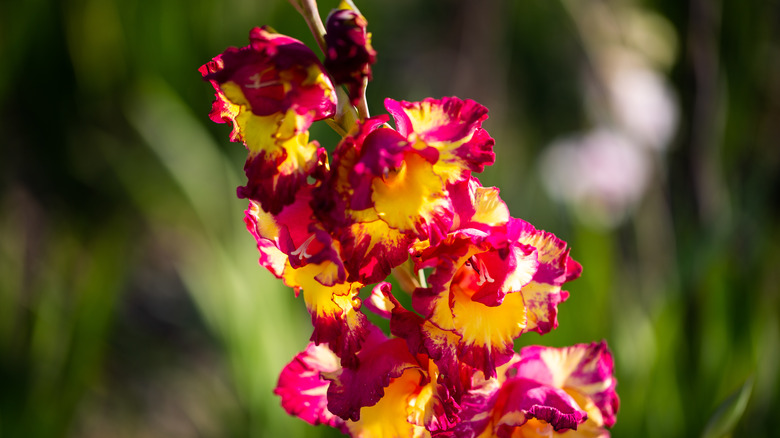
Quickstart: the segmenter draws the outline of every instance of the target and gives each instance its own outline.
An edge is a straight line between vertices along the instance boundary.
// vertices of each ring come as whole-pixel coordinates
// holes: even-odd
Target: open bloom
[[[395,152],[402,144],[394,130],[383,126],[388,120],[388,116],[377,116],[358,123],[350,134],[342,139],[334,153],[333,165],[323,184],[314,189],[312,204],[313,212],[340,244],[341,255],[351,281],[360,281],[366,284],[384,280],[393,268],[408,259],[408,248],[415,237],[408,232],[392,227],[379,216],[362,194],[369,193],[371,180],[361,176],[361,171],[366,165],[366,161],[380,161],[376,166],[389,169]]]
[[[449,186],[469,179],[472,172],[478,172],[493,162],[493,140],[480,126],[487,117],[487,109],[473,101],[454,98],[446,98],[439,100],[429,99],[415,103],[386,100],[387,109],[395,119],[397,130],[386,125],[390,118],[384,115],[370,118],[361,122],[342,140],[334,153],[333,166],[325,183],[317,189],[313,208],[317,216],[342,244],[343,257],[351,278],[370,283],[383,280],[393,268],[407,259],[409,245],[416,240],[427,240],[437,243],[451,229],[455,212]]]
[[[432,432],[450,430],[459,420],[456,414],[459,408],[447,391],[438,381],[438,371],[435,364],[423,355],[412,355],[401,338],[388,339],[374,328],[359,355],[359,366],[353,369],[340,367],[335,355],[323,346],[310,345],[284,368],[275,392],[282,397],[282,404],[289,414],[298,416],[312,424],[326,424],[338,428],[354,437],[430,437]]]
[[[354,164],[350,180],[353,190],[350,194],[350,208],[356,210],[370,209],[390,227],[411,234],[420,239],[438,241],[451,227],[454,212],[447,186],[468,179],[472,172],[480,172],[494,161],[493,140],[481,126],[487,115],[487,109],[472,100],[454,98],[428,99],[421,102],[400,102],[386,98],[385,105],[397,124],[397,131],[381,126],[366,136],[360,151],[360,157]]]
[[[440,177],[444,183],[451,184],[468,179],[472,172],[479,173],[487,166],[493,164],[495,157],[493,150],[494,140],[482,127],[482,122],[487,119],[487,108],[470,99],[463,100],[453,97],[439,99],[427,98],[420,102],[395,101],[389,98],[385,100],[385,106],[396,122],[398,132],[418,151],[425,151],[431,149],[438,155],[433,165],[433,173]]]
[[[324,424],[344,430],[344,420],[331,413],[327,407],[327,390],[330,382],[322,378],[322,373],[334,372],[340,369],[338,357],[324,345],[317,345],[311,342],[304,351],[296,355],[290,363],[282,370],[274,393],[281,397],[282,406],[289,414],[294,415],[313,425]]]
[[[267,211],[278,213],[283,206],[292,203],[296,192],[323,158],[325,152],[314,142],[308,141],[311,122],[333,116],[336,108],[335,89],[314,53],[300,41],[273,32],[267,27],[251,29],[249,46],[238,48],[230,48],[200,68],[201,74],[214,85],[216,98],[210,116],[216,122],[234,124],[230,140],[243,142],[250,153],[244,168],[248,179],[247,185],[238,189],[239,197],[253,199],[260,202]]]
[[[294,203],[283,208],[279,214],[273,215],[263,210],[257,202],[252,201],[245,213],[245,223],[257,242],[261,264],[295,290],[296,296],[302,292],[305,304],[310,312],[314,329],[311,340],[318,344],[325,343],[347,364],[355,364],[355,355],[367,334],[368,321],[361,311],[361,301],[358,294],[364,283],[347,281],[343,263],[339,257],[338,244],[313,219],[310,207],[311,193],[310,186],[303,186]]]
[[[512,436],[602,438],[610,437],[606,428],[614,424],[619,401],[616,391],[612,357],[605,342],[560,348],[533,346],[523,348],[507,366],[503,367],[498,380],[487,381],[467,394],[463,401],[464,410],[463,415],[469,419],[453,428],[453,437],[507,437]]]
[[[581,271],[580,265],[570,257],[566,243],[552,234],[537,229],[523,220],[508,217],[505,206],[495,192],[480,188],[472,179],[467,190],[471,194],[472,206],[457,217],[462,227],[453,231],[440,243],[420,242],[414,247],[415,262],[418,268],[433,268],[428,287],[416,289],[413,296],[413,308],[423,316],[422,334],[428,345],[429,354],[436,358],[449,357],[451,363],[455,358],[481,370],[489,377],[495,375],[496,366],[506,362],[513,356],[513,340],[523,333],[533,331],[543,334],[557,327],[557,305],[568,298],[568,292],[560,290],[563,284],[578,277]]]

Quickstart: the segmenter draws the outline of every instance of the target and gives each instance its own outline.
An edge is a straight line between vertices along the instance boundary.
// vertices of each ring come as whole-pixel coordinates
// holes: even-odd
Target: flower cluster
[[[248,151],[245,185],[238,188],[238,197],[249,200],[244,221],[257,243],[261,264],[303,298],[314,326],[310,345],[283,369],[276,391],[286,411],[312,424],[327,424],[355,437],[500,436],[607,436],[618,406],[611,356],[604,342],[565,348],[527,347],[515,353],[513,341],[526,332],[546,333],[557,327],[557,306],[569,297],[562,285],[580,276],[581,266],[570,257],[566,242],[511,215],[496,188],[483,187],[475,175],[494,162],[493,139],[482,127],[489,111],[477,102],[453,97],[410,102],[385,99],[386,115],[367,116],[364,93],[375,57],[364,18],[351,3],[344,3],[330,15],[318,39],[325,56],[324,63],[304,43],[264,27],[251,30],[249,46],[228,49],[200,68],[201,75],[213,85],[216,97],[210,116],[216,122],[233,124],[231,140],[243,142]],[[343,136],[331,154],[309,137],[309,127],[324,119]],[[389,336],[369,322],[365,308],[389,320]],[[396,293],[411,293],[411,310],[401,306]],[[315,10],[299,8],[309,22],[320,20]],[[396,277],[396,292],[387,277]]]

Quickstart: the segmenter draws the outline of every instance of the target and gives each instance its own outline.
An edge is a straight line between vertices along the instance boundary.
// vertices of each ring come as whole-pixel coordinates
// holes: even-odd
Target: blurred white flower
[[[540,160],[540,168],[543,185],[554,199],[571,205],[580,219],[589,224],[605,227],[615,227],[630,213],[641,198],[648,183],[651,172],[651,164],[645,151],[631,138],[613,130],[601,128],[588,133],[560,139],[553,142],[543,153]]]
[[[566,2],[576,22],[588,57],[588,62],[583,65],[583,92],[590,120],[595,127],[589,131],[554,140],[539,157],[543,185],[551,197],[572,207],[581,220],[592,225],[612,228],[623,222],[636,208],[657,172],[655,166],[662,161],[654,159],[667,150],[675,134],[679,120],[679,109],[676,94],[663,73],[675,57],[677,46],[671,25],[664,18],[643,10],[636,2],[617,3],[587,2]]]
[[[616,123],[643,146],[658,150],[665,150],[674,135],[678,122],[678,109],[675,95],[664,77],[644,63],[629,60],[623,57],[610,63],[610,69],[605,72],[605,83],[612,112]]]

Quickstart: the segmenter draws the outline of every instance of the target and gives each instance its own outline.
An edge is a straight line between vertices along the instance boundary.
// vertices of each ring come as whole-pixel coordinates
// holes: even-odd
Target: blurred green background
[[[480,177],[484,185],[498,185],[512,213],[567,240],[584,268],[583,277],[570,285],[571,298],[560,307],[559,329],[544,337],[525,335],[517,342],[558,346],[606,339],[614,353],[622,404],[613,433],[616,437],[780,436],[773,422],[780,406],[780,10],[778,1],[666,0],[620,0],[428,1],[357,2],[368,19],[378,57],[368,95],[372,114],[382,113],[383,97],[411,100],[449,95],[475,99],[491,108],[486,127],[496,140],[497,163]],[[208,121],[213,92],[196,69],[229,46],[245,46],[250,27],[266,24],[314,46],[304,22],[284,0],[32,0],[0,3],[0,128],[0,437],[235,437],[338,436],[285,415],[272,391],[281,368],[305,345],[312,329],[302,302],[258,266],[253,238],[243,229],[243,202],[235,198],[235,186],[242,184],[243,146],[228,141],[229,127]],[[330,149],[338,138],[318,122],[311,135]],[[323,17],[337,3],[321,2]]]

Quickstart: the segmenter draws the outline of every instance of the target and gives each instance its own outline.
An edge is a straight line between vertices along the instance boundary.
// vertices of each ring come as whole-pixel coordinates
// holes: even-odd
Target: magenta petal
[[[492,137],[488,134],[486,130],[480,128],[474,134],[469,142],[463,148],[458,151],[458,156],[465,162],[469,164],[469,168],[472,172],[481,173],[484,169],[484,167],[495,163],[495,154],[493,151],[494,141]]]
[[[341,245],[340,255],[349,276],[348,280],[369,284],[384,280],[394,268],[408,259],[408,247],[413,241],[413,237],[394,230],[387,229],[386,225],[380,221],[372,222],[359,222],[343,228],[334,232]],[[378,234],[378,230],[384,232],[384,234]]]
[[[356,321],[348,321],[348,316],[340,315],[333,317],[329,315],[322,315],[312,312],[311,319],[314,329],[310,339],[317,344],[327,344],[330,348],[342,361],[343,366],[351,367],[356,365],[358,361],[356,354],[364,344],[370,329],[371,323],[362,312],[357,311],[353,317]]]
[[[454,97],[445,97],[441,99],[426,99],[420,102],[408,102],[385,99],[385,107],[395,120],[399,133],[412,141],[418,139],[441,153],[440,161],[457,166],[460,170],[447,176],[447,182],[453,183],[469,177],[471,172],[481,172],[485,166],[493,163],[495,159],[493,149],[494,141],[481,126],[482,122],[487,119],[487,108],[471,100],[464,100]]]
[[[574,399],[563,390],[524,378],[510,378],[502,383],[495,379],[491,379],[472,382],[472,386],[463,397],[461,416],[464,420],[443,436],[457,438],[482,436],[509,437],[529,420],[535,418],[551,425],[554,430],[561,433],[576,428],[587,419],[587,413],[581,409]]]
[[[327,408],[327,389],[330,383],[321,377],[321,372],[333,372],[339,369],[338,359],[326,346],[320,346],[310,343],[305,350],[297,355],[282,371],[274,393],[281,397],[282,407],[291,415],[296,416],[313,425],[324,424],[339,428],[343,426],[344,421],[330,412]]]
[[[537,346],[524,347],[520,352],[521,360],[512,366],[510,373],[515,373],[519,377],[523,377],[547,384],[557,384],[577,391],[592,401],[601,412],[605,426],[610,427],[615,423],[617,411],[619,407],[619,399],[615,389],[617,383],[614,374],[614,368],[612,355],[605,342],[585,344],[577,344],[571,347],[557,348]]]
[[[514,352],[512,348],[512,344],[508,344],[499,346],[487,346],[467,345],[460,343],[458,350],[458,358],[465,363],[477,369],[481,370],[489,377],[496,377],[496,367],[507,363],[513,356]]]
[[[293,203],[284,207],[276,214],[271,214],[260,207],[258,201],[252,201],[245,213],[245,221],[247,228],[256,239],[261,256],[260,263],[281,279],[287,261],[292,268],[298,269],[308,264],[319,265],[329,261],[335,269],[325,269],[314,278],[326,287],[344,282],[346,274],[343,264],[334,246],[332,238],[314,219],[309,205],[311,196],[311,186],[306,186],[298,194]]]
[[[240,48],[230,47],[202,71],[204,78],[216,85],[231,81],[239,84],[251,107],[253,114],[263,116],[286,111],[294,107],[299,115],[310,111],[316,121],[335,114],[336,107],[332,84],[323,73],[324,85],[307,81],[309,73],[307,69],[313,68],[324,73],[324,68],[320,63],[313,51],[296,39],[272,32],[268,27],[256,28],[250,31],[250,45]]]
[[[403,308],[397,300],[391,295],[386,296],[394,305],[390,322],[391,333],[406,341],[409,351],[416,354],[425,354],[437,365],[442,383],[456,401],[460,400],[464,392],[465,384],[462,371],[468,366],[460,361],[458,355],[458,347],[460,336],[452,332],[440,329],[429,321],[425,321],[418,315]]]
[[[496,424],[499,436],[510,436],[512,427],[522,426],[529,418],[536,418],[550,424],[554,430],[560,432],[572,429],[576,430],[578,425],[587,419],[587,413],[583,411],[571,396],[561,389],[556,388],[526,379],[516,378],[507,380],[502,387],[496,402],[499,418]]]
[[[407,369],[420,366],[408,350],[404,340],[396,338],[379,344],[370,345],[366,344],[358,354],[359,363],[356,369],[345,368],[336,374],[326,377],[332,380],[328,392],[328,407],[331,412],[346,420],[358,421],[360,417],[360,411],[362,407],[375,405],[384,395],[384,388],[388,386],[393,378],[399,377]]]
[[[568,282],[580,277],[582,272],[582,268],[581,264],[577,262],[573,259],[569,257],[567,258],[566,267],[565,282]]]
[[[433,324],[450,333],[450,335],[439,334],[432,330],[424,330],[428,339],[434,337],[456,343],[457,359],[481,370],[488,376],[496,376],[495,367],[505,363],[513,355],[513,340],[525,330],[526,306],[523,300],[522,288],[529,283],[537,267],[536,250],[533,246],[520,243],[507,234],[505,227],[497,226],[483,229],[460,229],[449,234],[439,246],[430,246],[415,253],[418,268],[433,266],[435,271],[428,278],[430,288],[419,288],[413,293],[412,302],[414,309]],[[431,352],[431,356],[437,358],[437,353]]]
[[[526,304],[528,320],[525,331],[535,331],[543,335],[557,327],[557,306],[569,297],[569,293],[561,290],[563,284],[578,277],[581,271],[581,266],[570,257],[566,242],[558,238],[554,234],[534,228],[531,224],[520,219],[512,218],[508,224],[509,233],[517,236],[516,241],[535,247],[537,251],[538,268],[533,277],[531,284],[522,291]]]
[[[373,174],[369,171],[356,172],[355,168],[361,158],[366,138],[390,119],[387,115],[379,115],[358,122],[352,132],[341,140],[333,154],[332,170],[327,174],[323,184],[316,188],[311,202],[313,211],[329,230],[336,230],[349,225],[353,221],[350,216],[351,204],[355,202],[364,203],[371,198],[371,179]],[[356,184],[355,178],[359,179]]]
[[[330,270],[326,270],[315,277],[317,281],[326,286],[331,286],[337,283],[343,283],[346,278],[346,273],[340,257],[334,246],[333,238],[315,222],[309,224],[308,230],[309,234],[307,239],[298,246],[283,246],[282,250],[289,255],[289,260],[292,267],[296,269],[307,264],[322,264],[327,262],[332,263],[332,266],[336,266],[336,272],[334,275]]]
[[[391,114],[395,122],[398,131],[402,136],[407,137],[410,133],[414,132],[414,129],[411,120],[404,110],[401,102],[388,98],[386,98],[384,102],[386,110]]]
[[[564,291],[552,292],[547,294],[542,298],[537,297],[530,294],[524,295],[527,311],[530,314],[544,316],[536,320],[536,325],[528,331],[535,331],[541,334],[547,333],[554,329],[558,326],[557,316],[558,312],[558,304],[562,303],[569,298],[569,292]]]
[[[261,151],[257,155],[249,157],[245,163],[244,170],[247,177],[247,184],[237,188],[237,197],[243,199],[251,199],[260,202],[264,210],[274,214],[279,213],[283,207],[294,202],[295,194],[306,180],[306,173],[296,173],[284,174],[279,171],[279,166],[286,158],[286,153],[282,152],[274,159],[268,159],[265,151]]]
[[[278,248],[278,243],[267,235],[263,233],[265,227],[272,219],[265,217],[261,217],[261,211],[259,206],[253,202],[250,202],[249,206],[245,211],[244,221],[248,231],[252,234],[256,241],[258,250],[260,254],[259,264],[267,269],[278,278],[282,278],[288,257]]]
[[[566,242],[558,238],[552,233],[537,229],[529,223],[521,219],[513,218],[508,225],[510,229],[509,233],[517,235],[517,241],[536,247],[539,253],[540,265],[533,279],[536,282],[558,286],[577,278],[581,272],[581,266],[569,256],[569,250]]]
[[[388,298],[391,294],[392,285],[387,282],[378,283],[373,289],[369,298],[362,303],[371,311],[375,314],[385,319],[391,319],[392,309],[394,305]]]
[[[497,379],[474,379],[479,381],[474,384],[463,397],[461,401],[461,409],[460,416],[463,420],[447,433],[441,436],[451,438],[473,438],[481,435],[490,424],[493,417],[492,412],[495,406],[498,394],[501,386]]]
[[[354,191],[349,207],[354,210],[361,210],[373,207],[371,185],[374,178],[382,176],[402,166],[405,152],[411,148],[406,140],[395,131],[388,128],[379,128],[367,135],[362,143],[359,160],[354,165],[349,174],[349,182]]]
[[[399,132],[406,137],[412,132],[416,132],[426,140],[445,141],[456,141],[474,134],[480,127],[482,122],[487,119],[487,108],[470,99],[462,100],[455,97],[445,97],[441,99],[428,98],[420,102],[395,101],[389,98],[385,99],[385,107],[395,120]],[[439,114],[439,120],[431,120],[429,125],[422,129],[415,130],[409,114],[419,111],[423,107],[435,108]]]
[[[311,191],[311,186],[306,185],[299,190],[296,195],[293,203],[284,207],[279,213],[272,215],[274,222],[279,230],[276,240],[280,249],[288,255],[311,238],[311,225],[315,223],[309,203],[312,196]]]

